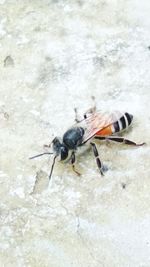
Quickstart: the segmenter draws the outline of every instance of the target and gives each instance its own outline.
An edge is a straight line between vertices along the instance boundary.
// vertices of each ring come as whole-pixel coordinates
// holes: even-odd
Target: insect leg
[[[137,146],[141,146],[145,144],[146,143],[142,143],[138,144],[132,141],[122,137],[116,136],[111,136],[103,137],[95,136],[95,139],[104,140],[104,139],[107,140],[113,141],[129,145]]]
[[[100,160],[97,148],[94,142],[93,144],[91,141],[90,145],[91,144],[95,158],[96,158],[96,162],[102,176],[103,174],[104,176],[102,169],[102,164]]]
[[[56,158],[57,158],[57,154],[53,159],[53,161],[50,172],[49,177],[49,181],[51,178],[54,167]]]
[[[84,119],[85,119],[92,114],[95,113],[96,109],[96,105],[95,98],[94,96],[91,96],[93,103],[93,107],[92,107],[85,112],[84,115]]]
[[[106,140],[106,137],[104,136],[94,136],[94,139],[102,140]]]
[[[75,168],[75,160],[76,160],[75,156],[75,152],[73,151],[71,155],[71,160],[72,168],[75,173],[80,176],[81,175]]]
[[[75,122],[79,123],[80,121],[81,123],[82,119],[79,119],[79,117],[77,109],[78,108],[74,108],[75,116]]]
[[[95,113],[96,109],[95,97],[93,96],[91,97],[94,103],[93,107],[87,110],[83,115],[83,119],[81,119],[79,118],[77,108],[74,108],[75,114],[75,121],[78,123],[82,121],[84,119],[85,119],[92,114]]]

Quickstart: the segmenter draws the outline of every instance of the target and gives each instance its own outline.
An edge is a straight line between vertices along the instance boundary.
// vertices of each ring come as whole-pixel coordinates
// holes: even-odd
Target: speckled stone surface
[[[149,165],[150,151],[149,147],[150,113],[149,101],[150,97],[150,18],[149,13],[150,5],[149,1],[138,1],[96,0],[90,1],[76,0],[35,0],[26,1],[12,0],[0,0],[0,151],[0,267],[150,267],[150,174]],[[56,163],[51,182],[48,184],[48,176],[52,162],[51,158],[46,156],[30,161],[29,157],[44,151],[43,145],[50,143],[54,136],[62,136],[66,129],[74,123],[74,110],[76,106],[81,115],[93,104],[90,96],[95,96],[97,108],[102,111],[109,111],[116,110],[127,111],[134,115],[132,127],[121,135],[137,142],[147,142],[145,146],[137,148],[128,147],[124,145],[105,142],[97,143],[98,148],[101,159],[108,169],[104,177],[101,177],[96,166],[92,151],[88,151],[77,158],[77,168],[82,174],[81,178],[75,175],[68,164]]]

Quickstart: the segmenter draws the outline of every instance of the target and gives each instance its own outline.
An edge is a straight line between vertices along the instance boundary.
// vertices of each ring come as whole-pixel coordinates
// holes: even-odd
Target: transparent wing
[[[79,123],[79,126],[83,127],[85,131],[83,142],[83,143],[87,141],[93,137],[96,133],[105,128],[109,126],[115,122],[120,119],[120,118],[123,114],[122,112],[116,111],[112,113],[104,112],[106,113],[99,112],[97,111],[90,115],[85,119]]]

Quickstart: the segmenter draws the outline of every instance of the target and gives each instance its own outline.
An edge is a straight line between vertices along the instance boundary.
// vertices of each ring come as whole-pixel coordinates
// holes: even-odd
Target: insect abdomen
[[[126,129],[131,123],[133,119],[133,115],[130,114],[126,112],[127,113],[123,113],[125,114],[119,118],[121,119],[119,119],[115,122],[112,124],[112,133],[120,132],[121,131]]]
[[[96,133],[97,137],[98,135],[101,136],[108,136],[121,131],[126,129],[131,123],[133,119],[133,115],[132,115],[128,113],[124,113],[124,115],[123,115],[113,123],[106,127]]]

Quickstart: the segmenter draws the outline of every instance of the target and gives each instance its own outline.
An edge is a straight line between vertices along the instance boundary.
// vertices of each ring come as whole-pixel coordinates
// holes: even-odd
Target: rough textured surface
[[[150,22],[149,11],[150,5],[149,1],[97,0],[88,1],[62,0],[25,1],[13,0],[0,0],[0,126],[0,138],[1,142],[0,165],[0,265],[10,267],[36,266],[65,267],[111,267],[150,267],[150,205],[149,136],[150,110],[149,106],[150,94],[150,37],[149,32]],[[51,161],[47,156],[29,162],[28,157],[43,151],[43,145],[49,143],[55,135],[61,135],[74,121],[74,107],[78,107],[81,114],[92,105],[91,95],[96,96],[96,103],[99,110],[111,110],[115,109],[128,111],[134,115],[133,127],[123,135],[138,142],[145,141],[148,145],[138,148],[125,147],[117,144],[103,143],[99,145],[99,151],[102,159],[109,169],[103,179],[99,174],[91,151],[78,158],[77,168],[83,173],[81,177],[76,176],[68,165],[56,164],[51,183],[48,185],[48,177]]]

